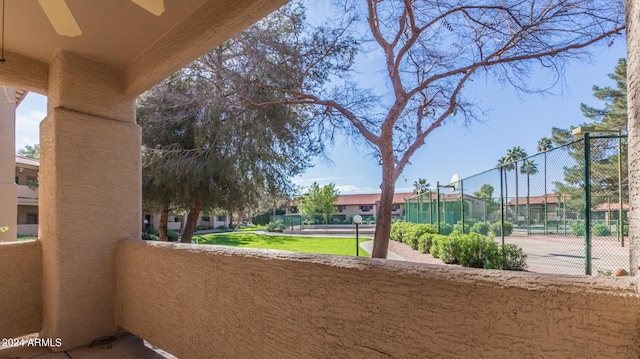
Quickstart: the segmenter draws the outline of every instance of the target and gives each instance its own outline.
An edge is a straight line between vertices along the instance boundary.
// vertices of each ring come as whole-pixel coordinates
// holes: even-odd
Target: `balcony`
[[[277,251],[122,240],[117,245],[116,325],[181,358],[298,358],[457,357],[593,357],[638,357],[640,303],[635,278],[575,277],[492,271],[372,259],[289,253]],[[5,275],[0,303],[0,338],[40,331],[42,323],[40,242],[1,245],[0,250],[0,269]]]
[[[37,206],[38,204],[38,188],[33,189],[26,185],[17,185],[18,205],[22,205]]]

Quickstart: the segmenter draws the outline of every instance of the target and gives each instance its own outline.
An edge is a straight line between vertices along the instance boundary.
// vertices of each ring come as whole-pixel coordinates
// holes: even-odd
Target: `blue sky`
[[[563,83],[551,89],[551,94],[541,95],[518,94],[513,88],[499,84],[491,80],[478,79],[468,89],[468,97],[475,98],[479,107],[488,112],[479,122],[465,124],[455,118],[435,131],[427,138],[426,143],[414,156],[396,183],[396,192],[410,191],[415,180],[423,176],[433,185],[438,181],[447,184],[452,174],[457,173],[463,178],[493,168],[508,149],[514,146],[521,146],[530,154],[535,154],[538,139],[550,135],[552,127],[567,128],[585,121],[579,109],[581,102],[600,108],[604,104],[592,96],[592,85],[616,86],[606,75],[613,72],[618,59],[626,56],[625,38],[618,37],[610,48],[601,44],[592,48],[594,56],[591,62],[575,62],[568,66]],[[354,144],[350,139],[338,138],[328,154],[332,163],[314,159],[314,167],[292,180],[298,185],[307,186],[316,181],[321,184],[335,183],[341,193],[367,193],[378,192],[381,180],[381,171],[367,146]],[[38,134],[39,123],[46,116],[46,97],[30,93],[18,108],[16,116],[16,150],[28,144],[39,143]],[[383,95],[388,91],[382,79],[374,79],[374,83],[363,84]],[[531,78],[533,83],[543,85],[547,79],[540,73],[533,72]],[[375,63],[375,53],[362,60]],[[366,74],[360,77],[364,81],[373,81]]]

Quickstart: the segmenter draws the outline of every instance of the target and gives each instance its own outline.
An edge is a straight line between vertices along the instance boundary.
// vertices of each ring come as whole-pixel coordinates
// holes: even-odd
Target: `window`
[[[36,213],[27,213],[27,224],[38,224],[38,214]]]
[[[398,204],[393,204],[392,208],[392,212],[393,210],[394,212],[400,209],[400,205]]]
[[[211,221],[210,220],[210,217],[208,216],[202,216],[202,221],[207,222]]]
[[[372,210],[372,206],[360,206],[360,210],[363,212],[370,212]]]
[[[217,221],[222,222],[226,221],[226,216],[224,215],[218,215],[217,217]]]
[[[338,212],[342,212],[346,210],[346,206],[342,205],[338,206],[335,206],[335,211]]]
[[[298,206],[292,206],[290,210],[292,214],[297,214],[299,211],[297,207]]]

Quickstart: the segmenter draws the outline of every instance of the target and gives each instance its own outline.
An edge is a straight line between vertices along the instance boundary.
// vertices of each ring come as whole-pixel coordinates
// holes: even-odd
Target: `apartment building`
[[[39,161],[32,159],[19,156],[15,156],[15,182],[17,186],[17,233],[20,235],[28,235],[37,236],[38,232],[38,181]]]

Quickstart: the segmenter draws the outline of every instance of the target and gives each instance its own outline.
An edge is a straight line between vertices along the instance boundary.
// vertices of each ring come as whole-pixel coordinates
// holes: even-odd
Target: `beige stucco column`
[[[15,183],[15,113],[16,106],[15,95],[15,89],[10,87],[0,87],[0,227],[9,226],[9,230],[0,234],[0,242],[15,241],[17,233],[17,186]]]
[[[626,29],[628,54],[627,75],[628,97],[628,152],[629,174],[629,198],[630,208],[629,212],[630,236],[630,267],[632,275],[637,275],[640,264],[640,4],[634,0],[625,0],[627,25]]]
[[[141,200],[140,131],[135,122],[134,99],[124,95],[121,86],[121,74],[118,70],[71,53],[60,51],[52,59],[49,70],[48,114],[40,127],[41,160],[40,169],[40,236],[43,250],[43,322],[42,337],[62,339],[63,346],[53,350],[61,350],[88,344],[91,340],[116,333],[116,244],[122,238],[140,238],[141,228],[140,216]]]

